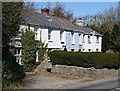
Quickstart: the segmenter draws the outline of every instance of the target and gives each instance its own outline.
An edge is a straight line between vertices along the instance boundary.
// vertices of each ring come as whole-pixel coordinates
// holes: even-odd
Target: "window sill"
[[[54,42],[52,40],[48,40],[48,42]]]
[[[72,45],[75,45],[75,43],[72,43]]]
[[[88,42],[88,44],[91,44],[91,42]]]
[[[65,42],[61,41],[61,44],[65,44]]]

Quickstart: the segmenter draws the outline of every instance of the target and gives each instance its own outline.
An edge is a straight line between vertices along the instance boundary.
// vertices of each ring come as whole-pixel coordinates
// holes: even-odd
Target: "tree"
[[[102,12],[98,13],[94,15],[88,15],[84,17],[83,16],[84,25],[88,25],[86,24],[90,25],[94,25],[98,27],[99,27],[103,24],[105,24],[107,30],[105,31],[112,31],[113,25],[118,22],[118,8],[112,8],[114,7],[107,9],[106,9]]]
[[[37,49],[36,45],[35,36],[34,32],[29,30],[30,29],[26,29],[26,30],[27,31],[23,32],[22,37],[21,44],[22,42],[22,53],[21,58],[22,64],[24,67],[25,71],[32,71],[34,67],[36,60],[35,62],[36,58],[36,49],[37,51],[36,47]]]
[[[120,50],[120,28],[116,23],[113,28],[111,38],[112,42],[112,46],[115,51],[119,52]]]
[[[35,13],[37,11],[37,7],[36,7],[34,2],[25,2],[24,5],[22,12],[23,14],[26,13],[24,14]]]
[[[106,31],[103,36],[102,43],[103,44],[102,47],[102,51],[110,50],[111,46],[111,42],[110,37],[111,37],[109,32],[107,31]]]
[[[24,3],[17,3],[13,2],[9,3],[6,2],[2,3],[2,28],[3,26],[2,33],[3,37],[2,38],[2,43],[3,47],[4,47],[8,48],[9,46],[10,39],[18,33],[20,23],[22,18],[20,14],[22,14],[19,12],[21,12],[23,7],[22,4]]]
[[[57,2],[53,8],[52,10],[55,14],[57,17],[65,18],[68,19],[72,19],[73,18],[73,14],[71,10],[66,10],[65,6],[61,3],[59,3]]]
[[[16,62],[16,61],[13,54],[11,53],[9,43],[12,37],[16,35],[18,32],[21,20],[21,16],[20,13],[23,7],[23,3],[21,2],[18,3],[17,1],[17,3],[13,2],[3,2],[2,5],[2,78],[3,82],[2,80],[3,88],[6,85],[7,86],[17,81],[21,81],[21,79],[25,76],[24,69],[17,63]]]
[[[104,51],[113,49],[117,50],[115,48],[115,44],[118,48],[118,44],[116,44],[120,42],[116,42],[116,41],[112,39],[116,38],[115,36],[117,35],[113,34],[116,32],[114,31],[118,29],[113,30],[115,29],[114,28],[115,26],[113,25],[118,23],[118,8],[110,8],[108,9],[107,9],[100,13],[98,13],[94,15],[90,15],[83,17],[85,25],[89,25],[87,26],[98,32],[102,34],[103,36],[103,40],[102,47]],[[114,44],[114,48],[113,46]]]

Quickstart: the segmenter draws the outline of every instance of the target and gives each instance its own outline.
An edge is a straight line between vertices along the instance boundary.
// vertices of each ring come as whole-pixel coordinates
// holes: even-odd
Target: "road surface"
[[[119,82],[120,84],[120,79],[116,78],[112,79],[109,79],[105,80],[105,79],[91,82],[89,82],[85,84],[80,84],[80,86],[77,86],[71,89],[74,89],[69,91],[87,91],[85,89],[92,91],[120,91],[119,84],[120,86]],[[65,90],[68,91],[70,90]]]

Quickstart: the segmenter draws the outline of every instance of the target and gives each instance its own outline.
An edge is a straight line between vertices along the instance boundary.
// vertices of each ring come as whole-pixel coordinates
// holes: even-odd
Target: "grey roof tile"
[[[50,21],[49,17],[48,17],[44,15],[39,13],[33,13],[35,14],[32,13],[28,13],[30,14],[25,14],[24,17],[24,21],[25,19],[24,23],[36,25],[39,25],[49,27],[60,28],[61,26],[55,22],[54,21]]]
[[[25,19],[24,23],[36,25],[40,25],[46,27],[50,27],[64,29],[69,30],[82,32],[87,34],[91,34],[91,33],[95,31],[93,30],[87,27],[81,27],[74,24],[68,20],[67,19],[59,18],[55,16],[48,16],[43,14],[37,13],[28,13],[30,14],[27,13],[25,14],[24,15],[24,19]],[[95,35],[103,36],[102,35],[96,32],[95,32]]]

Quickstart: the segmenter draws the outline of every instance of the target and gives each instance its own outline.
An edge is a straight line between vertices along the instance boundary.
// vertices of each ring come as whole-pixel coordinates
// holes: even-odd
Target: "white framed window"
[[[74,52],[74,49],[71,49],[72,52]]]
[[[99,43],[99,36],[96,36],[96,43]]]
[[[88,52],[91,52],[91,49],[88,49]]]
[[[20,54],[20,49],[18,49],[18,54]]]
[[[40,30],[40,40],[42,36],[42,30]]]
[[[99,49],[96,49],[96,51],[97,53]]]
[[[35,36],[35,38],[36,40],[38,35],[36,31]]]
[[[91,44],[91,39],[90,41],[91,36],[89,34],[88,37],[88,43]]]
[[[35,30],[35,39],[36,41],[38,36],[37,29],[35,29]]]
[[[85,35],[83,35],[83,43],[85,43]]]
[[[63,38],[63,31],[60,31],[60,40],[64,39]]]
[[[71,33],[71,41],[73,45],[74,42],[74,33]]]
[[[81,41],[81,34],[78,34],[79,38],[79,44]]]
[[[51,40],[51,34],[52,30],[48,30],[48,40]]]
[[[86,49],[83,49],[83,53],[85,50]]]

